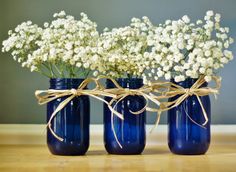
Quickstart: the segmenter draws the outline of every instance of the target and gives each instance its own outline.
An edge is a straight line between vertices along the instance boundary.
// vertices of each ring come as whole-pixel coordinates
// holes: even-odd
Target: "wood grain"
[[[185,156],[175,155],[170,152],[167,146],[167,126],[160,125],[152,134],[147,133],[147,145],[145,150],[142,155],[130,155],[126,156],[118,155],[108,155],[105,150],[103,144],[103,125],[91,126],[90,148],[88,152],[85,156],[59,156],[51,155],[45,144],[45,125],[17,125],[13,124],[9,125],[0,124],[0,172],[9,172],[13,171],[24,172],[30,171],[31,172],[43,171],[58,172],[63,171],[70,172],[70,171],[83,172],[146,172],[180,172],[184,171],[189,172],[236,172],[236,125],[226,126],[212,126],[212,143],[209,150],[206,155],[196,156]],[[148,126],[148,132],[151,126]]]
[[[16,171],[20,172],[35,171],[58,171],[56,172],[65,171],[75,171],[80,172],[84,171],[89,172],[111,172],[141,172],[145,171],[150,172],[157,172],[172,171],[177,172],[181,171],[196,172],[202,171],[217,172],[236,172],[236,144],[226,145],[212,145],[206,155],[196,156],[183,156],[171,154],[166,146],[162,145],[156,146],[148,146],[142,155],[130,155],[126,156],[120,155],[108,155],[102,146],[91,146],[88,152],[85,156],[59,156],[51,155],[45,145],[0,145],[0,172],[9,171]]]

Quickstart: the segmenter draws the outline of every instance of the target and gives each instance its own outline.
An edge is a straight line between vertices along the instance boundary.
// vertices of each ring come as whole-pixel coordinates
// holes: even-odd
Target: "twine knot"
[[[78,96],[78,94],[77,90],[73,88],[73,89],[70,90],[72,94],[76,96],[77,94]]]
[[[130,88],[126,88],[124,89],[127,94],[133,96],[138,94],[133,90],[128,89]]]
[[[77,96],[86,95],[93,97],[105,103],[108,107],[112,113],[112,130],[115,138],[120,147],[122,148],[122,145],[120,144],[115,131],[113,121],[113,114],[114,114],[123,120],[124,118],[123,114],[120,113],[115,110],[116,105],[122,100],[126,97],[130,95],[132,96],[136,95],[143,96],[146,101],[145,106],[140,110],[135,112],[129,111],[134,114],[140,114],[146,110],[152,112],[157,112],[158,117],[156,121],[155,125],[159,125],[160,117],[161,113],[168,110],[178,106],[189,96],[195,95],[197,98],[202,110],[205,121],[203,124],[199,124],[192,119],[192,118],[188,116],[191,121],[198,125],[202,127],[208,123],[208,117],[202,102],[200,98],[202,96],[208,95],[212,93],[217,94],[220,87],[220,79],[215,76],[213,78],[216,83],[216,88],[200,88],[203,83],[205,83],[204,76],[201,76],[194,84],[191,88],[184,88],[173,83],[169,82],[156,82],[144,87],[137,89],[122,88],[114,79],[107,77],[101,76],[97,78],[88,78],[83,81],[77,89],[63,90],[56,90],[52,89],[46,90],[38,90],[34,93],[40,104],[45,104],[61,97],[68,96],[65,100],[61,102],[52,114],[47,124],[48,127],[54,137],[60,141],[63,141],[63,138],[59,137],[53,130],[51,126],[52,121],[57,114],[61,110],[72,100]],[[117,88],[107,89],[100,83],[100,79],[109,79],[113,82],[116,87]],[[90,90],[83,89],[91,82],[93,82],[97,85],[94,89]],[[163,99],[167,99],[178,95],[182,95],[173,101],[163,102],[158,102]],[[160,107],[158,108],[152,108],[147,105],[150,100]],[[111,97],[111,100],[109,102],[99,96]],[[114,106],[112,105],[115,101],[116,103]],[[152,92],[153,92],[159,95],[152,94]]]
[[[194,93],[192,89],[190,88],[186,88],[188,89],[184,89],[186,94],[189,96],[192,96]]]

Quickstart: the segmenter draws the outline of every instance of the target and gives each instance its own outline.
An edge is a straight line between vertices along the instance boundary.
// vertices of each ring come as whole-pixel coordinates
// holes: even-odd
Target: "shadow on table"
[[[146,148],[142,154],[143,155],[148,155],[163,154],[170,154],[170,151],[168,149],[158,148]]]
[[[163,154],[170,154],[170,151],[168,149],[158,148],[154,147],[156,148],[149,148],[147,147],[143,152],[141,155],[148,155]],[[110,155],[106,152],[105,148],[104,150],[89,150],[86,155],[92,156],[95,155]]]

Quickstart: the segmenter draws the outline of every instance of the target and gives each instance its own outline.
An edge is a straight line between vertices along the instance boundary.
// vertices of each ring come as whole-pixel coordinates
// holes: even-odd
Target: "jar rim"
[[[119,81],[143,81],[143,79],[141,78],[117,78],[114,80]]]
[[[79,78],[50,78],[50,87],[53,88],[75,88],[79,86],[84,80],[85,79]]]
[[[183,81],[177,82],[173,79],[175,78],[171,78],[170,81],[171,82],[177,85],[179,85],[183,86],[187,88],[191,87],[199,78],[187,78]],[[203,87],[208,85],[208,82],[204,82],[200,87]]]

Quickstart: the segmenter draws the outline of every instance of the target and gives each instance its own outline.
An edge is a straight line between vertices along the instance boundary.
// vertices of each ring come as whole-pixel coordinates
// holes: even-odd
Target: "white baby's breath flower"
[[[206,12],[206,15],[211,17],[212,15],[213,17],[214,13],[212,10],[210,10]]]
[[[64,17],[66,15],[65,11],[62,11],[58,13],[57,16],[58,17]]]
[[[31,66],[30,71],[33,72],[37,70],[37,67],[35,66]]]
[[[205,50],[205,56],[209,57],[211,55],[211,51],[207,50],[206,52]]]
[[[170,80],[171,78],[171,74],[169,72],[165,74],[165,78],[166,80]]]
[[[208,11],[205,16],[203,20],[197,20],[196,23],[190,23],[190,19],[186,16],[182,16],[182,20],[174,20],[176,21],[166,20],[165,25],[158,25],[153,29],[155,34],[150,36],[149,37],[150,46],[152,46],[152,56],[154,61],[151,62],[152,66],[150,70],[153,68],[158,69],[156,73],[151,77],[155,77],[155,74],[159,78],[164,76],[166,79],[173,78],[177,82],[183,81],[187,78],[197,78],[201,75],[205,75],[207,81],[210,81],[215,72],[220,68],[233,59],[232,52],[227,50],[229,45],[233,43],[233,39],[228,36],[229,29],[225,27],[221,27],[220,22],[221,16],[217,12],[215,15],[213,11]],[[145,78],[148,79],[148,74]]]
[[[77,20],[72,16],[68,15],[63,11],[62,11],[53,15],[55,19],[50,23],[44,22],[44,30],[36,25],[33,25],[31,21],[25,22],[15,28],[15,32],[11,31],[9,33],[9,38],[3,42],[3,46],[2,51],[6,52],[8,51],[12,51],[12,55],[15,60],[22,64],[23,67],[27,67],[32,71],[36,71],[45,74],[44,71],[48,69],[49,70],[47,76],[52,77],[57,77],[55,76],[48,76],[56,72],[51,70],[57,70],[58,74],[64,73],[70,73],[69,77],[73,77],[77,75],[73,69],[75,67],[80,69],[76,71],[82,72],[84,67],[88,71],[93,70],[94,66],[89,64],[96,63],[93,58],[96,53],[97,46],[97,42],[99,35],[96,29],[97,25],[93,21],[89,20],[87,15],[83,13],[81,15],[81,19]],[[66,68],[61,68],[62,65]]]
[[[205,76],[204,78],[206,82],[210,82],[212,79],[212,77],[210,76]]]
[[[97,33],[97,24],[91,21],[85,13],[81,13],[81,19],[77,20],[72,16],[68,15],[63,11],[54,14],[54,20],[50,23],[45,22],[43,28],[33,25],[31,21],[24,22],[8,32],[9,38],[3,42],[2,52],[6,52],[11,51],[14,60],[21,63],[22,67],[26,67],[33,71],[41,72],[47,69],[56,69],[60,74],[64,73],[69,73],[74,77],[77,75],[73,71],[79,71],[85,74],[92,70],[94,76],[105,75],[115,78],[124,77],[138,77],[143,78],[145,84],[149,84],[154,79],[156,80],[162,77],[167,80],[174,79],[176,83],[183,81],[187,78],[197,78],[201,75],[205,75],[205,79],[208,83],[217,70],[233,59],[233,53],[227,49],[234,42],[233,38],[229,37],[229,28],[220,26],[221,15],[208,10],[203,20],[197,20],[194,24],[187,15],[178,20],[166,20],[164,24],[153,25],[146,15],[142,19],[136,18],[132,19],[130,25],[123,27],[110,29],[105,28],[102,34]],[[52,70],[49,74],[53,73]]]
[[[98,71],[94,71],[93,74],[95,77],[98,76]]]
[[[201,20],[197,20],[196,24],[199,25],[203,23],[203,21]]]
[[[189,23],[190,21],[189,17],[186,15],[185,14],[182,18],[182,19],[185,23]]]
[[[220,14],[216,13],[215,16],[215,20],[216,22],[220,22],[221,16]]]
[[[45,26],[47,28],[49,25],[48,21],[47,23],[46,21],[44,24],[44,28]]]
[[[95,66],[98,72],[114,78],[123,77],[130,77],[134,76],[139,77],[143,77],[144,82],[147,83],[145,79],[147,78],[143,76],[144,71],[151,70],[147,74],[150,78],[155,73],[155,69],[150,69],[151,65],[153,65],[150,59],[153,58],[151,53],[147,51],[149,46],[151,47],[154,42],[150,40],[148,36],[152,36],[151,31],[152,25],[150,21],[147,17],[143,17],[142,19],[134,18],[131,19],[131,23],[129,26],[118,28],[114,28],[111,30],[106,29],[101,35],[98,44],[101,48],[98,53],[98,56],[96,56],[97,64],[96,62]]]

